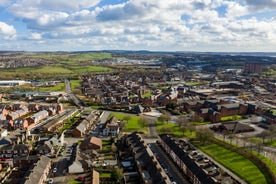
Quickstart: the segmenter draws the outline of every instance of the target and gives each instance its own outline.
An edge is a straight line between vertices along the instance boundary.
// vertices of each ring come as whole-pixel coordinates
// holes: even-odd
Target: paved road
[[[66,88],[66,92],[73,101],[77,107],[78,106],[80,108],[85,108],[82,106],[82,102],[73,94],[71,90],[70,81],[67,79],[65,79]]]
[[[149,144],[152,151],[156,156],[156,157],[160,164],[161,165],[171,181],[171,182],[175,182],[181,184],[190,184],[190,183],[184,174],[184,173],[179,170],[179,169],[167,155],[163,150],[163,149],[159,147],[156,143]]]

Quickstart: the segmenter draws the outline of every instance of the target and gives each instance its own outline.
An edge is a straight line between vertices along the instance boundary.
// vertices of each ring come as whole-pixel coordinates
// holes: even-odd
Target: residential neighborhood
[[[21,183],[91,183],[95,184],[102,183],[154,184],[161,183],[175,184],[206,183],[230,183],[234,184],[255,183],[275,183],[274,167],[276,163],[275,135],[276,111],[276,82],[274,78],[261,72],[274,66],[245,62],[237,69],[230,66],[222,67],[218,65],[215,71],[204,62],[194,58],[196,64],[190,61],[191,57],[183,57],[189,61],[177,63],[171,62],[170,57],[164,57],[162,65],[152,58],[157,56],[142,56],[149,59],[148,63],[143,61],[136,66],[135,70],[118,72],[84,73],[76,78],[66,78],[55,80],[35,80],[20,84],[16,81],[4,82],[5,86],[1,88],[0,119],[0,178],[2,183],[16,184]],[[250,165],[257,174],[253,177],[244,176],[248,171],[246,165]],[[114,60],[110,61],[115,67],[129,67],[133,64],[124,66]],[[228,163],[224,162],[223,154],[233,155]],[[258,165],[266,172],[265,177]],[[263,158],[269,159],[271,166]],[[240,167],[236,165],[247,163]]]

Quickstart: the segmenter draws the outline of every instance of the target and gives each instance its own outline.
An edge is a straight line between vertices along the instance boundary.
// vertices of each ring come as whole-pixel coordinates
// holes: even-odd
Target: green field
[[[41,91],[65,91],[65,83],[63,82],[59,83],[58,84],[54,86],[44,87],[39,87],[38,90]]]
[[[74,90],[75,89],[79,89],[81,85],[81,80],[70,80],[71,89]]]
[[[172,134],[177,137],[183,137],[194,138],[196,135],[194,131],[191,131],[187,129],[181,129],[178,125],[170,123],[163,122],[157,121],[156,124],[156,126],[158,133],[167,133]]]
[[[142,125],[138,123],[138,121],[140,117],[135,115],[130,115],[131,119],[127,122],[124,129],[122,130],[129,132],[133,131],[137,131],[146,133],[148,132],[148,128],[147,126],[143,127],[142,126]],[[111,115],[111,116],[115,116],[117,119],[122,120],[123,120],[124,116],[126,116],[126,114],[118,113],[114,113],[112,114]]]
[[[185,85],[188,86],[194,86],[203,85],[205,83],[199,82],[185,82]]]
[[[90,71],[95,72],[101,72],[113,70],[111,68],[100,66],[71,66],[70,69],[75,72],[92,72]]]
[[[39,79],[56,78],[73,77],[77,77],[80,73],[93,72],[108,72],[114,69],[107,67],[103,66],[91,65],[91,60],[97,60],[108,59],[112,57],[111,54],[105,53],[75,53],[71,54],[67,53],[57,54],[50,53],[48,54],[39,54],[27,55],[11,56],[11,58],[20,59],[20,58],[25,59],[42,59],[46,61],[50,61],[48,65],[42,66],[26,67],[10,68],[6,68],[0,69],[1,74],[0,79],[23,79],[21,80],[28,79]]]
[[[209,155],[217,161],[229,169],[247,182],[253,184],[258,184],[262,183],[263,184],[268,183],[265,176],[254,163],[249,160],[243,156],[237,153],[218,145],[213,143],[210,143],[203,146],[201,145],[197,145],[202,151]]]

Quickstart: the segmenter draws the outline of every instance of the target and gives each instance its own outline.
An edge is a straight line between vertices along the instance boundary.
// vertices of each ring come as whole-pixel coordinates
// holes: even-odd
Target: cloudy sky
[[[243,51],[276,52],[276,0],[127,0],[6,0],[0,0],[0,50],[52,51],[61,51],[98,50],[106,49],[111,50],[141,50],[164,51],[225,51],[238,52]]]

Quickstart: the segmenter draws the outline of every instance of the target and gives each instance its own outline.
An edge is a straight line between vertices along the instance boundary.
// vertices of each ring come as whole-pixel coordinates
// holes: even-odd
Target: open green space
[[[147,124],[146,126],[142,126],[144,125],[138,123],[140,117],[135,115],[128,115],[130,116],[130,120],[127,121],[125,126],[123,130],[124,131],[130,132],[133,131],[137,131],[147,133],[148,131]],[[114,116],[118,119],[123,121],[125,120],[123,120],[126,115],[127,114],[118,113],[114,113],[110,115],[112,116],[110,117]]]
[[[199,82],[185,82],[185,85],[188,86],[194,86],[203,85],[205,83]]]
[[[58,84],[54,86],[40,87],[37,89],[40,91],[65,91],[65,83],[63,82],[59,83]]]
[[[42,65],[31,67],[5,68],[0,69],[1,74],[0,79],[39,79],[54,78],[75,77],[80,73],[89,72],[106,72],[114,70],[110,68],[105,66],[100,66],[94,65],[90,61],[100,60],[104,59],[108,59],[112,57],[111,54],[105,53],[93,53],[50,53],[27,55],[11,56],[11,58],[20,59],[24,62],[24,59],[27,60],[31,58],[34,59],[41,59],[45,60],[45,65],[46,66]]]
[[[274,174],[276,177],[276,163],[275,163],[271,160],[268,158],[263,156],[263,155],[256,153],[258,152],[254,152],[252,153],[256,155],[255,156],[259,157],[265,164],[266,162],[266,164],[271,170]]]
[[[263,74],[268,75],[276,75],[276,70],[272,69],[268,69],[270,70],[263,72]]]
[[[230,116],[226,116],[221,118],[221,121],[233,121],[242,119],[244,118],[240,115],[234,115]]]
[[[23,55],[13,56],[16,58],[33,58],[37,59],[42,58],[50,61],[59,62],[65,61],[66,62],[75,63],[88,61],[97,60],[107,59],[112,58],[112,55],[108,53],[98,52],[91,52],[89,53],[51,53],[35,54]]]
[[[81,80],[70,80],[71,89],[74,90],[74,89],[78,89],[81,85]]]
[[[102,66],[71,66],[70,69],[75,72],[101,72],[113,70],[111,68]]]
[[[266,140],[264,144],[268,146],[276,147],[276,140],[271,140],[273,141],[267,140],[267,142]]]
[[[190,130],[186,128],[182,128],[177,125],[176,124],[163,122],[157,121],[156,124],[156,126],[158,133],[165,133],[172,134],[177,137],[184,137],[193,138],[197,135],[196,134],[195,132]]]
[[[201,145],[197,145],[200,149],[201,150],[223,165],[237,175],[247,182],[253,184],[268,183],[265,176],[253,162],[236,152],[234,152],[221,146],[214,143],[208,143],[210,144]]]

